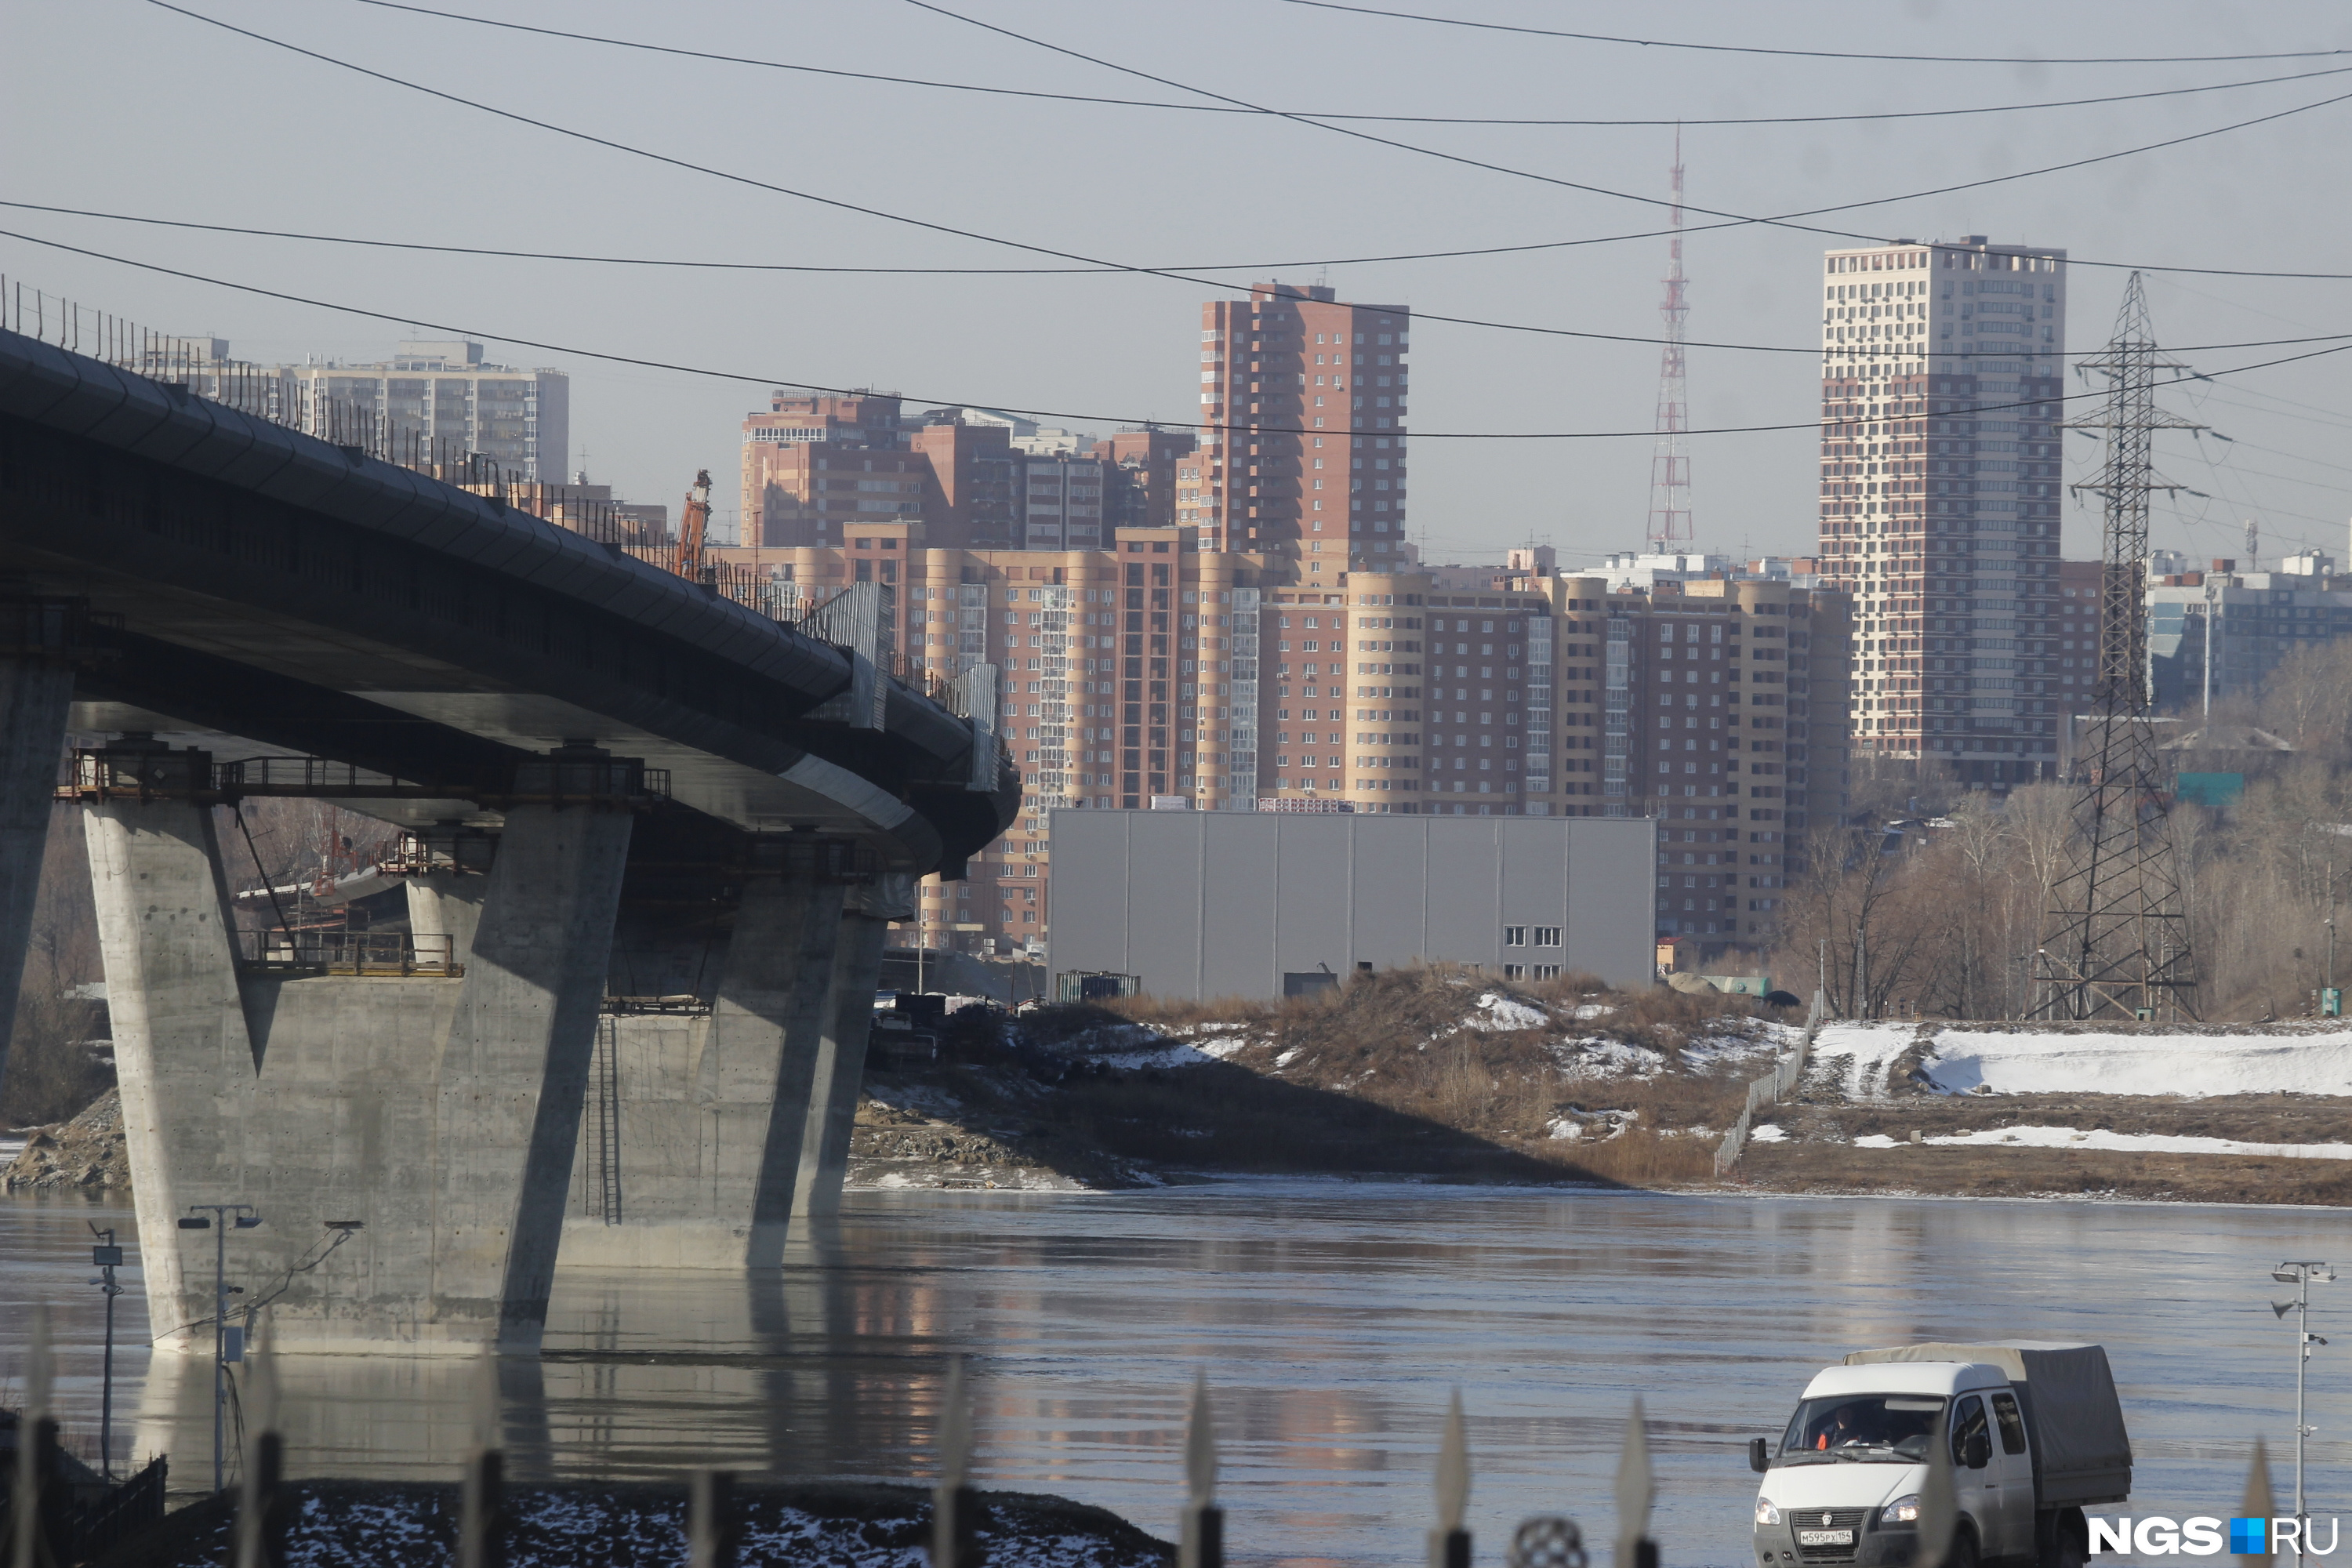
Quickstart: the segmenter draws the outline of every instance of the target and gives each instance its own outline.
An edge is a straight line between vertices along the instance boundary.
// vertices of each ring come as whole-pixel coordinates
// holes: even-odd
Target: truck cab
[[[2045,1568],[2083,1568],[2088,1554],[2084,1507],[2128,1502],[2134,1458],[2105,1351],[2096,1344],[2020,1342],[1921,1344],[1854,1352],[1812,1378],[1780,1439],[1755,1438],[1749,1447],[1750,1467],[1766,1477],[1756,1498],[1754,1549],[1759,1568],[1854,1564],[1858,1568],[1906,1568],[1919,1554],[1919,1520],[1932,1444],[1948,1445],[1957,1517],[1949,1568],[1998,1559]]]
[[[1811,1379],[1779,1442],[1767,1445],[1765,1478],[1756,1500],[1755,1548],[1759,1568],[1794,1568],[1800,1564],[1854,1564],[1861,1568],[1905,1568],[1916,1552],[1920,1496],[1931,1442],[1946,1415],[1962,1538],[1953,1555],[1954,1568],[1984,1559],[2029,1559],[2036,1555],[2036,1499],[2029,1438],[2018,1396],[2000,1367],[1979,1363],[1916,1362],[1829,1367]]]

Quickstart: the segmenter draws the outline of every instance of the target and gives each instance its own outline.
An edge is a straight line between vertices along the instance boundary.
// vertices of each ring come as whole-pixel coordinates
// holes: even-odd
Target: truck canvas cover
[[[2119,1502],[2128,1500],[2133,1460],[2118,1398],[2103,1346],[2013,1341],[2008,1343],[1932,1342],[1852,1352],[1844,1358],[1848,1366],[1898,1362],[1971,1363],[2000,1368],[2021,1394],[2022,1408],[2032,1425],[2040,1507],[2048,1508]]]

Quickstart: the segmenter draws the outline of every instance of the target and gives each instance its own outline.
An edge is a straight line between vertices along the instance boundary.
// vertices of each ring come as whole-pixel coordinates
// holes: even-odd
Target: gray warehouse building
[[[1654,979],[1656,824],[1646,819],[1091,810],[1056,810],[1050,824],[1057,888],[1047,956],[1050,972],[1133,974],[1146,993],[1171,997],[1275,997],[1315,989],[1359,969],[1385,969],[1425,961],[1476,963],[1499,975],[1531,979],[1562,972],[1592,973],[1616,985],[1645,985]]]

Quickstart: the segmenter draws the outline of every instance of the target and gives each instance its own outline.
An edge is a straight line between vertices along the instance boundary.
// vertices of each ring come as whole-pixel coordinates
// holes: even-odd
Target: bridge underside
[[[878,649],[833,647],[493,501],[0,331],[0,992],[16,984],[66,734],[99,743],[77,762],[153,1316],[167,1351],[210,1346],[213,1235],[179,1228],[192,1204],[251,1203],[263,1223],[226,1238],[241,1305],[268,1300],[282,1349],[447,1352],[535,1348],[559,1243],[600,1265],[772,1266],[789,1225],[837,1203],[886,921],[911,914],[912,879],[961,868],[1017,810],[1019,785],[986,730],[875,672]],[[283,929],[240,910],[221,847],[243,796],[309,793],[414,832],[400,930],[366,937]],[[614,994],[700,946],[656,1024]],[[639,1105],[610,1093],[625,1057]]]

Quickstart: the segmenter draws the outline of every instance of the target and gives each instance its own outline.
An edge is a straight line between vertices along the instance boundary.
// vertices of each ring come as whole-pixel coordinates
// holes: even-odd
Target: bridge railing
[[[214,354],[214,340],[155,332],[114,314],[37,289],[0,274],[0,325],[279,426],[430,477],[616,548],[778,622],[794,624],[807,613],[804,586],[729,563],[683,561],[679,542],[628,504],[581,497],[561,483],[539,481],[383,409],[321,394],[309,382],[282,369]]]
[[[461,976],[465,970],[455,959],[453,938],[448,935],[355,931],[267,929],[237,931],[239,966],[252,973],[382,976]]]

